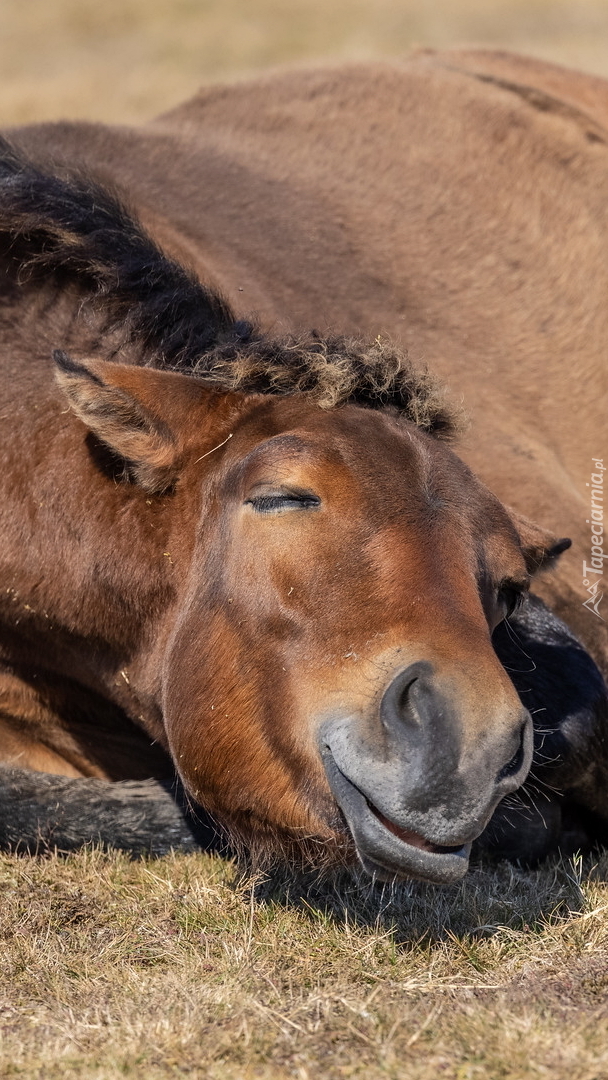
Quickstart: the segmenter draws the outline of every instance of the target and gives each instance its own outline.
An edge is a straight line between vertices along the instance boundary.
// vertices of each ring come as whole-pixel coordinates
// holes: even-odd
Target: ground
[[[5,857],[0,860],[2,982],[0,986],[0,1076],[47,1080],[128,1077],[157,1080],[183,1075],[210,1080],[384,1078],[415,1080],[533,1080],[599,1080],[608,1076],[608,858],[556,862],[532,873],[502,866],[475,870],[462,885],[450,889],[412,884],[389,888],[356,877],[313,887],[308,883],[239,880],[233,864],[207,856],[176,856],[156,861],[131,861],[121,855],[87,851],[65,859]]]
[[[603,1080],[608,1077],[608,856],[552,864],[530,873],[504,866],[475,870],[459,888],[372,886],[357,878],[313,888],[302,883],[239,882],[233,864],[204,856],[133,862],[120,855],[88,851],[68,859],[0,857],[0,1077],[107,1080],[123,1076],[157,1080],[184,1075],[216,1080],[331,1080],[345,1077],[468,1080]],[[235,78],[275,65],[402,55],[411,47],[480,43],[523,51],[608,76],[608,3],[593,0],[288,0],[2,0],[0,7],[0,122],[4,125],[70,116],[129,123],[147,119],[193,93],[202,82]]]

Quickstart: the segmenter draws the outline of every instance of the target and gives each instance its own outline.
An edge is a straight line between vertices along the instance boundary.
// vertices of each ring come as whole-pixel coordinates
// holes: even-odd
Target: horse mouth
[[[423,880],[439,884],[458,883],[467,872],[471,843],[459,845],[441,845],[408,828],[389,819],[339,768],[328,745],[321,746],[321,754],[330,788],[347,824],[356,847],[358,857],[365,870],[374,878],[389,881],[398,878]]]
[[[402,827],[397,824],[386,817],[370,800],[366,798],[366,802],[370,810],[384,826],[387,829],[405,843],[420,850],[427,851],[437,854],[454,854],[462,850],[462,845],[451,846],[435,844],[416,832]]]

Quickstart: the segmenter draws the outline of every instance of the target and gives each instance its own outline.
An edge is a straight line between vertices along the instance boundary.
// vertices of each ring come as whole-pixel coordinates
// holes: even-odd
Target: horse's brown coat
[[[189,376],[106,362],[121,341],[79,318],[79,292],[13,287],[1,334],[11,402],[1,412],[12,428],[5,450],[4,636],[8,670],[3,683],[4,756],[68,775],[140,775],[161,768],[111,710],[102,716],[94,704],[106,699],[168,747],[194,795],[237,828],[332,840],[339,825],[317,748],[319,726],[333,707],[359,717],[356,738],[364,741],[368,774],[391,757],[377,730],[380,705],[398,670],[423,661],[433,664],[432,692],[458,704],[438,776],[425,758],[425,795],[437,808],[457,773],[467,791],[450,796],[448,817],[426,807],[418,789],[405,809],[378,779],[382,815],[441,847],[466,842],[483,826],[495,794],[476,795],[517,751],[522,709],[491,648],[488,631],[505,612],[496,596],[506,581],[522,585],[551,542],[516,516],[523,514],[576,543],[538,587],[608,671],[606,624],[583,606],[582,560],[589,552],[587,483],[594,458],[602,458],[606,410],[608,122],[608,85],[548,65],[495,54],[422,54],[404,63],[274,76],[241,86],[206,90],[185,105],[137,131],[74,123],[12,131],[11,139],[26,155],[84,168],[100,181],[118,186],[160,245],[226,294],[238,315],[256,315],[266,328],[389,336],[443,377],[472,418],[458,452],[516,515],[510,517],[442,444],[387,412],[351,405],[324,412],[306,397],[268,397],[210,388]],[[315,509],[266,516],[227,514],[276,474],[282,485],[319,494],[328,515],[319,531]],[[131,462],[131,486],[109,484],[95,440],[85,454],[83,421],[102,444]],[[59,378],[78,419],[59,390],[46,389],[49,345],[74,354]],[[44,691],[37,691],[33,654],[45,640]],[[340,756],[346,736],[338,723],[331,747]],[[132,345],[113,358],[138,361]],[[91,716],[108,731],[88,731]]]
[[[604,368],[606,329],[606,156],[608,89],[602,80],[504,54],[422,54],[402,64],[369,65],[273,76],[240,86],[203,90],[196,98],[144,128],[129,130],[82,124],[60,124],[19,131],[18,143],[34,151],[86,163],[97,175],[122,185],[144,220],[168,248],[191,264],[205,281],[218,283],[240,313],[257,312],[265,325],[390,335],[445,379],[455,395],[462,395],[473,426],[460,451],[499,496],[557,531],[569,530],[577,543],[545,590],[605,664],[605,627],[582,609],[579,571],[587,539],[585,489],[592,456],[601,456],[608,388]]]

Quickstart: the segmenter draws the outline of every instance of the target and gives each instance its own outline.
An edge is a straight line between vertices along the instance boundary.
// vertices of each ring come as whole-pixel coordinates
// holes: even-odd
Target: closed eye
[[[309,492],[281,492],[275,491],[252,496],[245,500],[245,505],[249,505],[259,514],[273,514],[293,510],[307,510],[319,508],[321,501],[319,497]]]
[[[522,605],[526,591],[526,588],[519,584],[505,583],[498,589],[498,601],[505,610],[505,618],[512,616]]]

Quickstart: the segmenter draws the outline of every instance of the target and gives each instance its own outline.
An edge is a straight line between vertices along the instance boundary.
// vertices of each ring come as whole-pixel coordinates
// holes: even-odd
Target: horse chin
[[[452,846],[437,844],[413,831],[402,827],[386,818],[338,767],[329,748],[325,746],[322,751],[323,762],[330,787],[352,835],[360,862],[366,871],[375,879],[389,881],[398,878],[416,879],[439,884],[452,884],[462,879],[468,870],[471,842]]]

